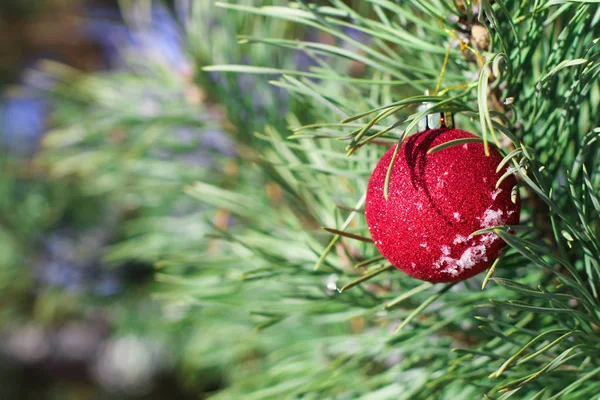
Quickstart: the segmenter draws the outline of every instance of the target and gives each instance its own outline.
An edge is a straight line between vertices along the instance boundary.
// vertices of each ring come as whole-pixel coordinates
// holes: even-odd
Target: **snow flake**
[[[503,189],[500,188],[496,189],[493,193],[492,191],[491,196],[492,200],[496,200],[497,196],[503,191],[501,190]]]
[[[463,236],[459,234],[458,233],[453,241],[453,245],[454,244],[466,243],[469,239],[468,237]]]
[[[434,265],[438,268],[444,267],[443,271],[455,277],[472,268],[479,263],[487,261],[486,250],[486,245],[478,245],[476,246],[472,246],[466,249],[462,254],[460,258],[456,259],[451,257],[445,256],[440,257],[438,261]]]
[[[479,236],[480,243],[486,246],[488,246],[499,239],[498,235],[494,233],[487,233]]]
[[[501,217],[505,214],[499,209],[497,210],[487,209],[481,218],[479,218],[481,222],[481,227],[484,228],[495,226],[503,225],[505,223],[505,219]]]

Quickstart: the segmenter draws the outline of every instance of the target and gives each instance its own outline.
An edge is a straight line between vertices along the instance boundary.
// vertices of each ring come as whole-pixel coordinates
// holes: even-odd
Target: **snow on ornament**
[[[507,170],[495,171],[503,157],[492,147],[487,157],[482,142],[470,142],[451,146],[429,154],[428,150],[443,143],[456,139],[477,137],[469,133],[457,129],[441,128],[426,130],[409,137],[401,145],[391,170],[388,189],[388,200],[384,196],[386,175],[396,147],[392,146],[379,161],[373,172],[368,185],[365,213],[370,233],[375,244],[381,253],[390,263],[410,276],[429,282],[455,282],[469,278],[487,269],[503,250],[505,243],[494,233],[470,236],[474,231],[493,226],[519,223],[520,200],[513,201],[510,196],[517,181],[512,174],[496,188],[496,182]]]

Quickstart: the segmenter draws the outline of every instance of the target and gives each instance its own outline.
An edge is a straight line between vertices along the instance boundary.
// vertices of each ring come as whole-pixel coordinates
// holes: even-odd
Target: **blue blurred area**
[[[162,333],[154,331],[160,320],[160,311],[148,296],[154,270],[149,261],[139,260],[133,256],[109,266],[105,260],[106,248],[129,238],[125,224],[149,210],[124,205],[100,195],[81,194],[79,177],[56,180],[49,179],[45,170],[36,168],[47,160],[41,156],[41,143],[46,132],[53,128],[52,107],[57,107],[56,123],[61,121],[61,110],[53,103],[63,92],[49,93],[59,84],[45,61],[51,59],[88,72],[133,74],[155,77],[157,71],[167,71],[176,79],[181,77],[181,103],[188,107],[185,85],[194,86],[182,28],[164,2],[121,2],[133,5],[124,16],[111,1],[82,1],[72,16],[82,22],[68,32],[79,35],[46,48],[32,45],[18,55],[22,70],[10,74],[11,86],[0,86],[0,160],[8,154],[10,168],[0,172],[6,178],[6,210],[17,209],[16,216],[0,227],[0,231],[15,241],[14,275],[24,282],[15,290],[14,305],[4,303],[0,306],[16,315],[10,326],[0,322],[0,398],[78,398],[137,399],[190,398],[177,379],[170,360],[162,351]],[[158,143],[150,157],[160,156],[169,161],[217,169],[219,154],[235,157],[234,143],[215,122],[204,128],[200,116],[197,124],[177,126],[169,130],[169,148]],[[149,121],[160,113],[164,95],[159,84],[139,92],[123,87],[123,94],[132,99],[150,103],[156,94],[154,115],[147,115]],[[20,215],[32,214],[22,203],[37,196],[40,200],[30,208],[39,210],[40,217],[26,225]],[[209,117],[198,95],[197,111],[204,119]],[[187,16],[183,0],[176,11],[181,21]],[[169,203],[164,211],[166,215],[179,211]],[[75,110],[87,110],[93,99]],[[76,50],[59,48],[66,43]],[[90,56],[91,62],[76,62]],[[61,32],[60,24],[54,24],[56,32]],[[94,50],[78,53],[78,48]],[[251,80],[246,90],[254,90]]]
[[[46,124],[49,106],[49,101],[44,95],[38,92],[30,90],[14,90],[8,93],[5,93],[0,101],[0,142],[2,146],[10,152],[20,156],[31,155],[38,147],[41,139],[46,129]]]
[[[58,228],[41,239],[42,247],[38,261],[34,266],[34,276],[38,284],[42,286],[50,286],[73,292],[86,292],[100,296],[109,296],[117,294],[122,290],[124,284],[119,268],[108,269],[102,262],[102,249],[107,243],[107,229],[101,227],[84,231],[71,228]]]
[[[83,35],[86,40],[99,46],[102,51],[102,55],[108,68],[121,68],[127,66],[134,60],[149,59],[155,62],[161,62],[180,71],[186,71],[189,67],[189,60],[185,53],[183,32],[176,20],[168,9],[162,5],[154,3],[147,14],[145,8],[133,6],[129,16],[130,25],[126,25],[121,14],[117,9],[105,8],[94,8],[88,9],[86,23],[83,28]]]
[[[343,33],[352,39],[358,42],[365,44],[369,44],[370,40],[371,37],[367,34],[360,30],[352,27],[344,27],[343,29]]]
[[[131,23],[127,25],[118,8],[102,7],[88,8],[85,14],[85,22],[81,27],[82,40],[94,45],[99,49],[100,63],[97,67],[101,70],[116,70],[130,67],[134,64],[143,64],[144,60],[161,63],[182,73],[190,73],[190,62],[184,48],[184,36],[180,27],[171,13],[165,6],[155,2],[146,15],[142,7],[133,7],[128,19]],[[25,75],[18,81],[19,88],[6,90],[0,97],[0,146],[16,156],[31,156],[38,147],[45,131],[51,105],[44,90],[50,89],[47,84],[39,85],[35,82],[29,82]],[[55,54],[34,55],[32,65],[43,59],[54,58]]]

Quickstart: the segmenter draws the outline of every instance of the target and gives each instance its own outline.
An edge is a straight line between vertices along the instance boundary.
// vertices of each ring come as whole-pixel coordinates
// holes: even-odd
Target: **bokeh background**
[[[210,88],[238,85],[217,74],[198,78],[193,66],[235,40],[236,20],[221,17],[207,1],[195,23],[198,30],[219,32],[226,40],[194,48],[197,60],[193,60],[183,33],[191,17],[186,2],[162,2],[94,0],[4,0],[0,7],[0,399],[72,399],[197,398],[223,387],[222,377],[217,369],[205,370],[186,357],[189,341],[202,342],[202,328],[183,322],[183,311],[171,303],[157,299],[156,262],[167,253],[175,254],[201,236],[209,223],[196,203],[181,195],[183,186],[199,176],[215,176],[215,180],[227,180],[228,171],[235,170],[235,149],[226,131],[230,125],[219,102],[210,98]],[[239,82],[249,90],[255,90],[252,82]],[[182,223],[193,215],[199,223]],[[227,225],[229,216],[220,217]]]

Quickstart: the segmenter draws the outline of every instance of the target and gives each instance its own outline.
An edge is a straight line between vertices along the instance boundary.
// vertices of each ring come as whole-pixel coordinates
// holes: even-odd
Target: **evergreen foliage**
[[[261,152],[263,171],[281,188],[284,211],[272,204],[255,211],[245,197],[197,184],[190,192],[216,205],[234,203],[249,221],[241,233],[227,232],[228,239],[249,249],[263,263],[241,275],[269,291],[275,286],[283,293],[278,308],[271,306],[266,323],[278,323],[269,328],[269,337],[285,334],[296,319],[337,333],[313,338],[309,346],[323,357],[311,369],[322,379],[289,376],[276,386],[257,377],[255,385],[271,392],[235,392],[241,397],[270,393],[280,386],[288,397],[441,398],[590,398],[600,390],[594,379],[600,371],[597,360],[598,276],[598,131],[598,6],[583,2],[489,2],[472,3],[368,1],[352,6],[333,0],[326,5],[300,2],[277,8],[222,4],[227,8],[299,24],[331,35],[333,44],[247,36],[242,41],[307,51],[320,61],[309,73],[281,70],[282,77],[273,83],[302,98],[314,115],[300,123],[290,116],[291,136],[268,127],[257,135],[271,144]],[[424,285],[389,269],[369,244],[353,235],[367,236],[361,211],[368,173],[384,149],[376,144],[402,140],[424,115],[438,111],[454,111],[460,127],[480,134],[484,141],[498,144],[519,177],[526,206],[521,226],[489,229],[508,242],[511,247],[486,276],[455,285]],[[272,370],[283,374],[297,362],[290,356],[273,363]],[[273,71],[229,65],[204,69],[256,73]],[[352,77],[348,67],[353,62],[366,65],[359,77]],[[316,224],[342,231],[327,240]],[[427,101],[434,105],[421,113],[415,106]],[[256,313],[250,298],[243,305]],[[363,37],[355,41],[348,29]],[[313,251],[302,258],[300,248]],[[352,157],[341,158],[345,148]]]
[[[595,1],[393,1],[263,2],[247,0],[214,4],[178,1],[194,77],[154,62],[117,74],[81,76],[71,71],[53,70],[68,83],[57,88],[56,130],[46,138],[42,161],[54,177],[81,179],[84,193],[108,195],[118,215],[126,220],[119,242],[107,249],[106,261],[141,260],[154,263],[161,286],[157,294],[167,310],[161,322],[165,332],[177,332],[181,369],[187,379],[223,382],[213,399],[479,399],[591,399],[600,392],[600,299],[600,189],[599,138],[600,10]],[[415,132],[421,118],[438,111],[454,111],[457,126],[479,135],[487,146],[497,146],[518,177],[523,209],[520,226],[488,228],[506,241],[510,247],[488,273],[457,284],[434,285],[417,281],[392,268],[370,242],[363,213],[366,185],[373,167],[387,148]],[[236,152],[203,151],[206,132],[219,126],[228,130]],[[207,92],[201,103],[185,96],[201,87]],[[177,135],[183,129],[194,129],[190,144]]]

